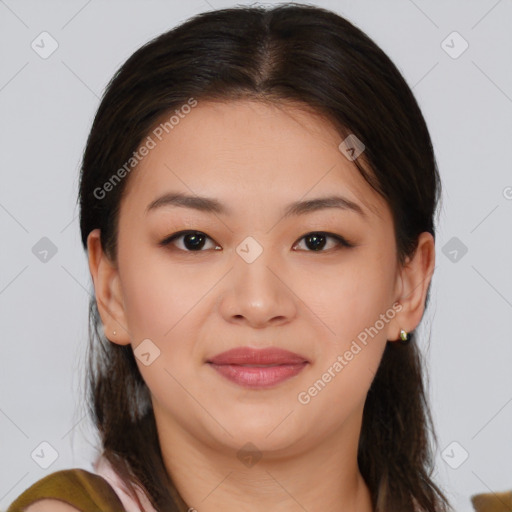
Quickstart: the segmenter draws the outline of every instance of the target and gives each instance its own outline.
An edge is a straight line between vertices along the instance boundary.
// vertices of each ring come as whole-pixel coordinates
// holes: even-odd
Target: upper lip
[[[207,360],[207,362],[219,365],[258,365],[299,364],[309,362],[306,358],[298,354],[282,349],[275,347],[262,348],[242,347],[238,347],[221,353]]]

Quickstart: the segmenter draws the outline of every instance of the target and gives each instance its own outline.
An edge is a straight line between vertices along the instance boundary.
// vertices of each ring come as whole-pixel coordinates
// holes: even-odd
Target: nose
[[[227,322],[243,324],[256,329],[272,325],[276,326],[290,322],[297,314],[297,298],[292,291],[293,287],[291,275],[287,273],[283,262],[278,262],[276,257],[272,255],[270,250],[264,250],[256,260],[249,262],[237,254],[235,255],[233,268],[223,281],[222,295],[219,304],[220,313]]]

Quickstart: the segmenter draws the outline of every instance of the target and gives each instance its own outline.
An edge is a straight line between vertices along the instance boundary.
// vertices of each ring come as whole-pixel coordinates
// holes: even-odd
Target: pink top
[[[157,512],[155,508],[154,508],[148,498],[141,488],[136,487],[136,492],[143,506],[142,510],[130,495],[124,482],[121,478],[115,471],[110,463],[102,454],[93,464],[94,470],[95,473],[105,478],[115,491],[127,512]]]

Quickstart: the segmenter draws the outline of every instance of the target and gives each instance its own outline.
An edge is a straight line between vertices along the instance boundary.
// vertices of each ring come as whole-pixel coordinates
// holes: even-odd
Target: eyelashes
[[[209,236],[202,232],[198,231],[186,230],[188,231],[181,231],[171,235],[162,240],[159,245],[163,246],[167,246],[171,245],[174,241],[184,237],[190,237],[186,240],[191,244],[193,248],[192,250],[182,249],[177,249],[186,252],[205,252],[200,250],[204,247],[203,240],[208,239],[212,240]],[[216,245],[215,250],[220,250],[220,246]],[[199,248],[199,250],[195,249]]]
[[[312,231],[302,236],[294,243],[293,248],[297,247],[303,239],[306,241],[306,249],[300,249],[305,252],[330,252],[333,250],[338,250],[344,248],[351,248],[356,245],[341,236],[333,233],[321,231]],[[168,236],[159,243],[159,246],[166,247],[173,245],[176,250],[184,252],[205,252],[204,248],[208,239],[214,242],[213,247],[214,251],[223,249],[207,235],[203,232],[195,230],[184,230]],[[325,246],[330,244],[326,241],[330,239],[335,242],[335,246],[324,250]],[[175,242],[183,238],[182,248],[177,247]]]

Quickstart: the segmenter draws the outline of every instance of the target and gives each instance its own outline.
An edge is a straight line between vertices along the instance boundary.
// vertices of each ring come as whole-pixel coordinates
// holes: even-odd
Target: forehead
[[[169,191],[178,191],[217,198],[222,202],[242,208],[248,205],[247,201],[258,202],[261,207],[277,202],[290,202],[328,194],[341,193],[350,200],[357,201],[379,218],[388,208],[384,200],[366,182],[355,165],[338,148],[343,139],[331,123],[319,115],[294,106],[272,104],[248,100],[238,100],[227,102],[198,101],[196,106],[183,112],[170,112],[163,115],[144,141],[150,149],[131,173],[123,201],[138,209],[145,208],[156,196]]]

